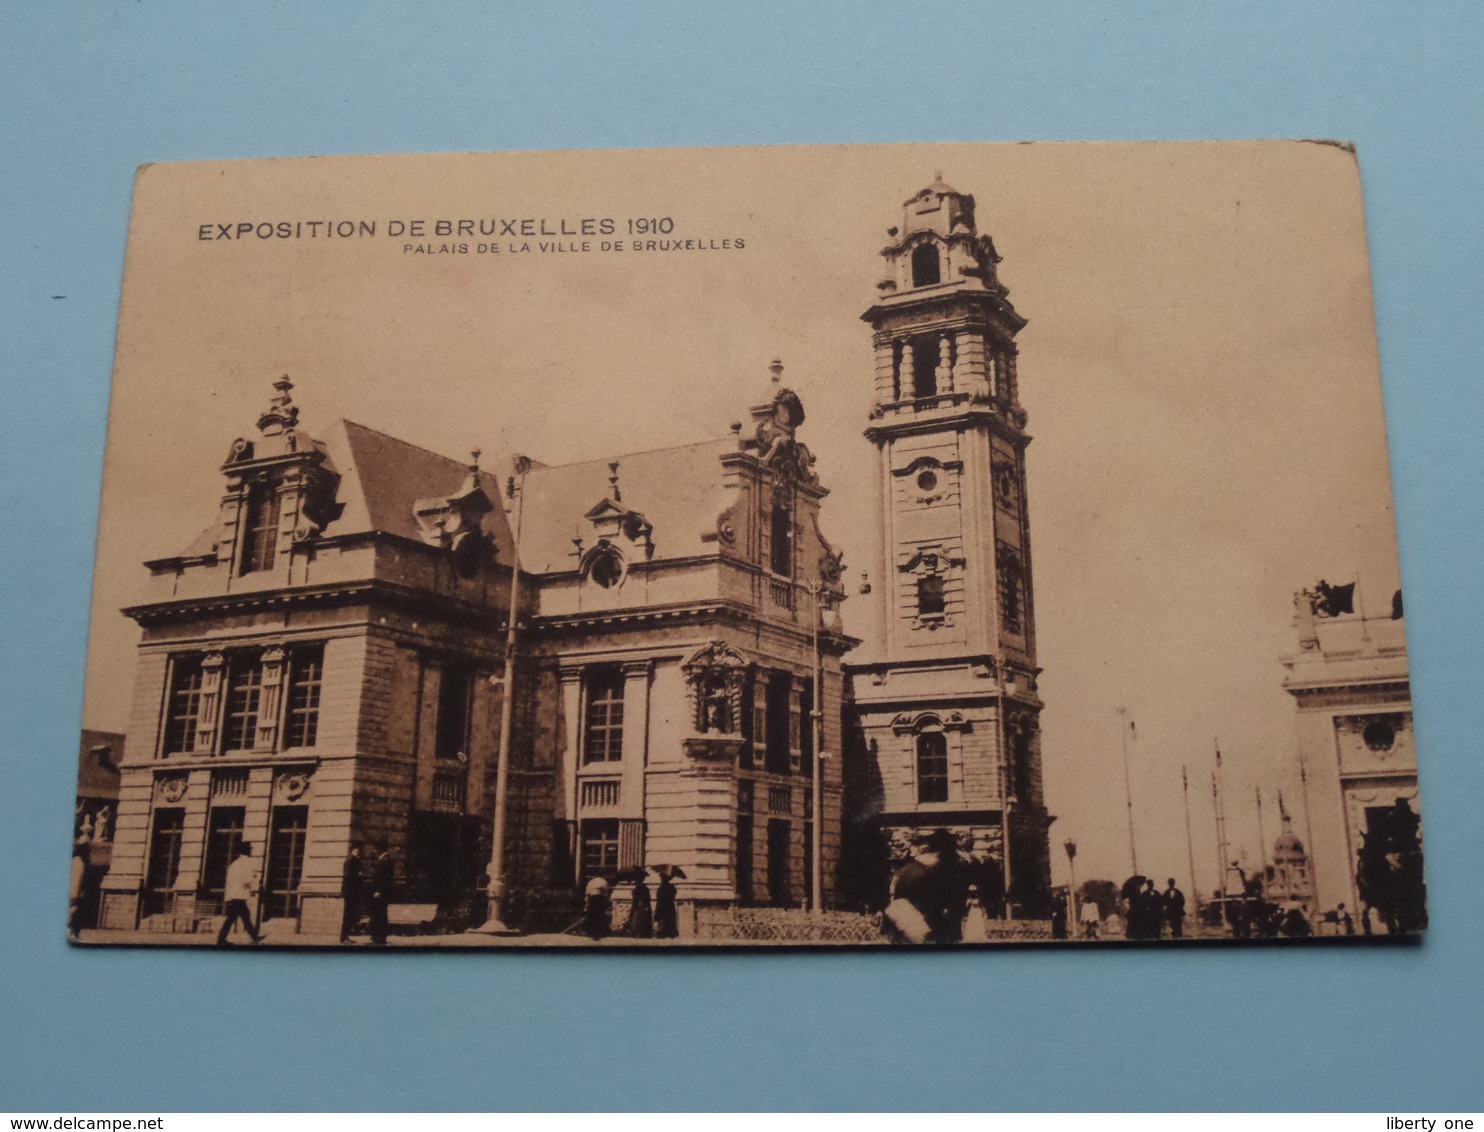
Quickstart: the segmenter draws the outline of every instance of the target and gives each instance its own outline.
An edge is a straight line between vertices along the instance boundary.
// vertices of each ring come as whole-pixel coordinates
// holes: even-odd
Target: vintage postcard
[[[85,943],[417,947],[978,944],[1408,935],[1426,927],[1418,775],[1359,173],[1349,146],[1300,143],[921,145],[304,158],[143,166],[137,176],[118,329],[75,821],[69,935]]]

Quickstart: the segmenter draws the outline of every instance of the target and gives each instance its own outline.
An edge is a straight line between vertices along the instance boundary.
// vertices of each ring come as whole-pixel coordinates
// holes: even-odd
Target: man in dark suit
[[[358,924],[362,908],[362,891],[363,879],[362,846],[359,841],[353,841],[343,864],[342,882],[343,909],[340,936],[340,943],[350,943]]]
[[[1163,895],[1163,907],[1164,915],[1170,929],[1170,939],[1180,939],[1183,935],[1183,926],[1186,908],[1186,897],[1177,887],[1174,878],[1168,878],[1166,890]]]
[[[390,850],[384,842],[379,842],[376,854],[370,863],[369,882],[370,891],[367,906],[370,936],[373,945],[383,945],[387,944],[388,910],[395,869]]]

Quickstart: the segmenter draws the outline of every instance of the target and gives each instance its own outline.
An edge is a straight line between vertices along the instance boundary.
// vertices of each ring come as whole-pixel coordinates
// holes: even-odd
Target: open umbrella
[[[641,866],[630,866],[618,871],[614,878],[616,883],[630,883],[642,880],[647,876],[647,870]]]
[[[667,876],[673,879],[686,879],[686,873],[680,865],[658,864],[653,867],[655,872],[662,876]]]
[[[1136,874],[1129,877],[1124,883],[1121,890],[1121,897],[1125,900],[1131,900],[1144,889],[1147,879],[1142,875]]]

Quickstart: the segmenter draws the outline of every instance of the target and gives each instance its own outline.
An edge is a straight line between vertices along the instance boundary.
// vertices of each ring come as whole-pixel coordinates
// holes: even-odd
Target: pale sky
[[[215,518],[229,442],[251,431],[278,375],[289,372],[308,433],[344,416],[448,455],[520,451],[553,464],[722,436],[762,393],[775,355],[808,411],[802,434],[828,487],[822,527],[847,556],[846,629],[864,637],[872,618],[856,583],[875,559],[875,450],[862,436],[873,385],[870,329],[858,318],[875,297],[887,227],[901,224],[901,203],[935,176],[976,197],[979,229],[994,236],[1011,301],[1029,323],[1019,336],[1021,398],[1030,415],[1028,473],[1046,784],[1057,882],[1066,879],[1062,840],[1078,840],[1078,880],[1129,871],[1117,706],[1138,722],[1131,769],[1140,870],[1189,886],[1179,773],[1189,764],[1197,886],[1208,890],[1215,872],[1209,779],[1214,738],[1225,752],[1229,840],[1257,861],[1254,786],[1263,788],[1267,841],[1276,836],[1278,790],[1301,825],[1291,700],[1278,657],[1293,648],[1292,593],[1319,579],[1358,580],[1366,612],[1383,615],[1399,582],[1359,181],[1353,155],[1332,145],[1267,142],[806,147],[300,159],[152,166],[138,181],[128,254],[106,464],[84,726],[120,730],[127,720],[137,628],[116,611],[142,596],[145,559],[179,552]],[[475,235],[467,255],[404,255],[404,243],[450,243],[386,237],[388,219],[562,219],[613,218],[619,231],[571,253],[479,254]],[[200,224],[375,219],[375,238],[198,240]],[[672,239],[745,241],[745,249],[601,252],[602,239],[628,239],[628,219],[673,217]]]

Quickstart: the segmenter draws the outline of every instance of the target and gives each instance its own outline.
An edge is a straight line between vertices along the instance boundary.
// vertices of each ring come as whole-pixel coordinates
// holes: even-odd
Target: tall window
[[[624,678],[621,669],[605,667],[593,670],[588,677],[588,700],[584,741],[584,763],[616,762],[622,759]]]
[[[213,806],[208,821],[205,858],[201,886],[207,899],[219,903],[223,901],[228,867],[244,836],[245,808],[240,806]]]
[[[164,753],[192,753],[195,749],[200,712],[203,675],[200,657],[177,657],[173,663],[170,693],[168,698]]]
[[[308,807],[300,805],[274,807],[268,849],[264,918],[291,917],[298,914],[308,825]]]
[[[935,339],[920,339],[912,342],[910,347],[913,353],[913,390],[912,394],[914,398],[928,398],[937,395],[937,369],[939,362],[939,346]]]
[[[260,484],[250,488],[243,522],[240,573],[245,574],[272,569],[275,560],[280,516],[280,503],[276,489],[272,485]]]
[[[228,666],[228,684],[223,734],[223,750],[227,751],[255,749],[257,738],[257,731],[261,701],[263,676],[260,657],[254,654],[244,654],[231,659]]]
[[[767,825],[767,860],[769,903],[778,907],[787,907],[792,901],[791,852],[792,848],[791,823],[788,819],[769,819]]]
[[[1022,730],[1016,730],[1012,740],[1013,764],[1013,790],[1020,801],[1025,802],[1030,800],[1033,786],[1033,775],[1032,756],[1030,736]]]
[[[738,797],[736,864],[737,897],[741,903],[746,904],[754,901],[754,783],[750,780],[739,780],[737,785]]]
[[[311,747],[316,743],[324,660],[322,644],[294,649],[290,654],[289,689],[284,742],[285,747]]]
[[[801,754],[800,772],[805,775],[812,775],[815,751],[814,688],[814,678],[804,678],[800,700],[801,730],[799,747]]]
[[[774,574],[791,577],[793,573],[793,524],[792,515],[788,507],[782,503],[776,503],[772,511],[771,532],[771,569]]]
[[[754,747],[765,732],[765,724],[762,720],[762,701],[757,694],[758,674],[754,671],[749,671],[744,684],[742,700],[741,723],[741,732],[745,740],[738,757],[739,767],[750,770],[754,764]]]
[[[940,283],[940,259],[937,247],[930,243],[924,243],[915,248],[912,254],[912,265],[913,287],[921,287]]]
[[[462,753],[467,756],[470,729],[473,679],[471,672],[460,666],[450,664],[443,667],[439,689],[435,744],[435,756],[440,759],[457,760]]]
[[[945,734],[939,732],[925,732],[917,736],[916,747],[918,802],[923,803],[940,803],[948,801],[949,793],[948,754]]]
[[[150,858],[145,883],[144,914],[157,914],[167,910],[178,874],[182,846],[185,812],[182,808],[156,809],[150,845]]]
[[[1012,561],[1002,562],[999,571],[999,583],[1002,626],[1006,631],[1019,634],[1022,630],[1022,574],[1018,563]]]
[[[918,616],[941,616],[945,611],[944,580],[941,574],[919,576],[917,583]]]
[[[787,774],[791,771],[790,748],[790,724],[791,710],[790,679],[786,674],[772,673],[767,683],[765,699],[766,703],[765,769],[772,773]],[[797,724],[797,715],[792,718]]]

